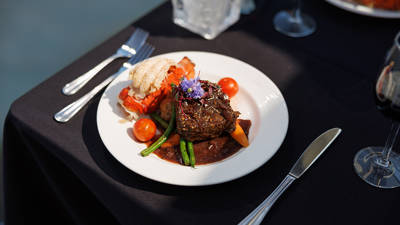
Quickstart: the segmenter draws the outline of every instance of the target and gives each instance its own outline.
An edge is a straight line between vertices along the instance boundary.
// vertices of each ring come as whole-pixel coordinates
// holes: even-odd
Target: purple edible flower
[[[204,94],[204,90],[201,87],[200,79],[199,76],[198,76],[193,79],[186,79],[186,77],[181,81],[180,86],[181,90],[187,95],[185,96],[196,99],[200,99]]]

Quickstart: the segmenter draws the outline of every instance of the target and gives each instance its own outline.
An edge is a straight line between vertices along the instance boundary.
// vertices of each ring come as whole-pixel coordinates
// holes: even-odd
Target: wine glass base
[[[292,10],[285,10],[277,13],[273,19],[274,27],[279,32],[291,37],[304,37],[309,35],[313,33],[316,29],[316,23],[313,18],[312,18],[306,14],[302,13],[298,13],[299,15],[298,17],[294,16],[295,12]]]
[[[391,188],[400,187],[400,156],[392,151],[389,156],[388,160],[389,164],[385,167],[379,160],[382,154],[383,147],[367,147],[360,150],[356,155],[354,159],[354,165],[355,171],[363,180],[371,185],[381,188]]]

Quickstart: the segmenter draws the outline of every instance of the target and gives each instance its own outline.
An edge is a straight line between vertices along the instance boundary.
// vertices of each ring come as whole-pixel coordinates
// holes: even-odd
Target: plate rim
[[[329,3],[342,9],[355,13],[372,17],[390,19],[400,19],[400,11],[392,11],[388,10],[371,8],[357,3],[347,2],[340,0],[325,0]]]
[[[121,161],[109,148],[105,142],[100,130],[99,121],[99,113],[100,103],[103,99],[105,94],[110,86],[111,87],[114,81],[108,86],[102,94],[99,103],[97,107],[96,117],[97,129],[100,136],[101,140],[109,153],[121,164],[128,169],[138,175],[148,178],[148,179],[162,183],[181,186],[206,186],[219,184],[224,183],[238,179],[247,175],[251,173],[269,161],[276,153],[279,150],[287,135],[289,124],[289,114],[286,102],[284,97],[282,93],[275,83],[264,73],[255,67],[246,62],[236,58],[218,53],[202,51],[175,51],[152,56],[148,58],[160,57],[172,54],[188,55],[195,54],[205,54],[209,55],[211,54],[217,57],[228,58],[231,60],[236,61],[249,67],[255,70],[262,75],[268,80],[269,84],[273,86],[278,96],[282,99],[281,106],[284,112],[284,123],[282,126],[283,131],[281,139],[278,144],[276,149],[272,153],[269,158],[253,167],[245,172],[239,175],[232,178],[222,180],[213,182],[208,182],[198,183],[192,184],[173,181],[160,180],[142,173],[136,171],[130,168]],[[225,159],[229,161],[229,158]]]

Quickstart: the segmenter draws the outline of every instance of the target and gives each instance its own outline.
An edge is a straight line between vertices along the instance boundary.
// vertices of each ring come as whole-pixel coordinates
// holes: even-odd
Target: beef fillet
[[[234,131],[236,120],[240,113],[231,109],[229,98],[225,95],[217,84],[206,81],[201,81],[201,86],[205,93],[201,99],[194,99],[186,98],[182,93],[178,94],[178,99],[176,105],[176,117],[177,133],[187,141],[199,141],[218,137],[224,132],[230,133]]]

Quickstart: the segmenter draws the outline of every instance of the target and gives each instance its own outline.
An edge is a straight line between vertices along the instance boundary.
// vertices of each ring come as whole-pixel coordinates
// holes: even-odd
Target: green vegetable
[[[159,115],[155,113],[152,113],[150,114],[151,118],[152,118],[158,122],[162,127],[166,129],[168,127],[168,123],[162,119]]]
[[[190,160],[190,163],[192,167],[195,167],[195,158],[193,144],[192,142],[188,141],[187,143]]]
[[[143,156],[147,156],[154,151],[160,147],[168,138],[168,137],[173,130],[174,130],[175,120],[175,107],[173,103],[171,108],[172,112],[172,115],[170,120],[168,126],[161,137],[150,146],[147,148],[141,151],[140,154]]]
[[[185,165],[189,165],[189,158],[188,154],[186,150],[186,141],[182,138],[180,138],[180,149],[182,157],[184,164]]]

